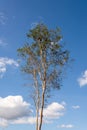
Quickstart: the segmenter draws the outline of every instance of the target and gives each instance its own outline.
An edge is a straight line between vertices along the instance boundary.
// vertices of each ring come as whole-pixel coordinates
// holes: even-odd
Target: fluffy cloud
[[[68,125],[63,124],[57,127],[60,128],[72,128],[75,127],[71,124],[66,124]]]
[[[27,119],[32,112],[32,110],[30,108],[30,104],[24,101],[23,100],[22,96],[9,96],[4,98],[0,97],[0,126],[8,126],[6,125],[10,124],[14,122],[14,124],[16,120],[20,121],[17,119],[22,119],[26,117]]]
[[[55,119],[61,117],[59,116],[63,116],[63,114],[64,106],[56,102],[53,102],[53,103],[47,106],[47,108],[44,108],[43,114],[45,118],[50,119]]]
[[[36,117],[22,117],[24,118],[19,118],[15,120],[13,120],[12,119],[11,124],[35,124],[36,120]]]
[[[7,69],[7,67],[8,65],[13,66],[19,67],[17,66],[19,66],[17,62],[14,60],[6,57],[4,58],[5,57],[0,57],[0,78],[2,78]]]
[[[63,111],[62,113],[60,112],[64,110],[64,106],[58,103],[54,102],[53,103],[47,106],[47,108],[44,108],[44,112],[43,113],[44,117],[43,122],[46,123],[52,123],[53,120],[59,118],[61,116],[63,116]],[[11,121],[11,124],[35,124],[36,120],[36,117],[22,117],[24,118],[19,118],[15,120]]]
[[[5,98],[1,98],[0,96],[0,118],[6,119],[7,120],[16,119],[20,117],[30,116],[29,115],[29,111],[30,113],[29,106],[31,105],[26,102],[22,100],[24,99],[20,96],[9,96]]]
[[[7,127],[8,125],[8,121],[4,119],[0,118],[0,127]]]
[[[87,85],[87,71],[86,69],[82,75],[83,76],[79,78],[78,81],[78,82],[81,87]]]
[[[23,100],[22,96],[18,95],[20,96],[9,96],[4,98],[0,97],[0,125],[1,127],[5,127],[9,125],[10,124],[35,124],[36,120],[36,117],[35,116],[31,116],[31,114],[34,114],[32,109],[30,108],[31,106],[30,104]],[[44,109],[44,123],[50,123],[54,120],[52,119],[56,119],[62,116],[63,114],[64,106],[58,103],[54,102],[53,103],[49,105],[45,108]]]
[[[81,107],[78,105],[74,106],[71,107],[74,109],[79,109]]]

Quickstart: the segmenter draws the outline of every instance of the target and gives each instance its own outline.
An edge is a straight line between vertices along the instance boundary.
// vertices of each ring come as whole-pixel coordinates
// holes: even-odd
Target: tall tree
[[[33,98],[35,103],[36,109],[36,130],[41,130],[43,121],[43,112],[45,101],[45,100],[49,94],[49,90],[52,90],[56,88],[59,89],[61,85],[62,75],[63,77],[62,73],[64,72],[64,66],[66,66],[69,60],[69,51],[65,49],[64,48],[61,41],[62,37],[61,32],[59,28],[57,28],[54,30],[50,30],[45,24],[41,23],[39,23],[32,29],[30,29],[27,35],[28,38],[30,39],[29,42],[22,47],[18,49],[18,53],[23,59],[23,63],[22,70],[26,73],[30,75],[32,75],[34,83],[34,93]]]

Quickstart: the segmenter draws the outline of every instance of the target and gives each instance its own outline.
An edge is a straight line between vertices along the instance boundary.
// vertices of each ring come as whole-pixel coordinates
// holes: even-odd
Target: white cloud
[[[23,100],[22,96],[18,95],[19,96],[9,96],[4,98],[0,97],[0,125],[1,127],[5,127],[11,124],[35,124],[36,120],[36,117],[35,116],[31,116],[31,114],[34,114],[32,109],[30,108],[31,106],[30,104]],[[64,106],[56,102],[53,102],[53,103],[49,105],[45,108],[44,109],[44,116],[43,123],[52,123],[54,119],[56,119],[62,116],[63,116],[64,112],[63,114]]]
[[[7,127],[8,125],[8,121],[4,119],[0,118],[0,127]]]
[[[53,120],[58,118],[64,115],[63,114],[63,113],[60,112],[64,110],[64,106],[58,103],[54,102],[53,103],[47,106],[47,108],[44,108],[44,113],[43,111],[44,118],[43,119],[43,123],[52,123]],[[12,121],[11,124],[35,124],[36,120],[36,117],[22,117],[24,118],[20,118]]]
[[[6,119],[7,120],[16,119],[20,117],[22,117],[29,116],[30,110],[29,108],[30,104],[22,100],[24,99],[20,96],[9,96],[5,98],[1,98],[0,96],[0,118]]]
[[[56,119],[62,116],[63,116],[64,112],[63,114],[64,106],[63,105],[56,102],[53,102],[53,103],[47,106],[47,108],[44,108],[43,114],[45,118],[50,119]]]
[[[74,109],[79,109],[81,107],[78,105],[76,105],[71,107]]]
[[[19,65],[15,60],[5,57],[0,57],[0,78],[2,78],[7,69],[7,67],[8,65],[13,66],[14,66],[18,67]]]
[[[68,125],[63,124],[59,126],[58,124],[58,128],[72,128],[75,127],[71,124],[66,124]]]
[[[11,124],[35,124],[36,120],[36,117],[22,117],[24,118],[19,118],[15,120],[12,121]]]
[[[7,20],[7,16],[4,14],[6,13],[0,12],[0,24],[4,25],[5,24]]]
[[[78,78],[78,82],[81,87],[87,85],[87,71],[86,69],[82,75],[82,77]]]
[[[5,127],[9,124],[21,124],[26,122],[28,118],[28,123],[27,121],[28,124],[29,122],[29,116],[32,112],[32,110],[30,108],[30,104],[24,101],[22,97],[23,96],[18,95],[20,96],[9,96],[4,98],[0,97],[0,125],[1,127]],[[32,123],[33,118],[32,120],[30,120]]]

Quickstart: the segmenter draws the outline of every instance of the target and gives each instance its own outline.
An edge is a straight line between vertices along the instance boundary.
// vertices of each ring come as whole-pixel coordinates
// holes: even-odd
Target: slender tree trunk
[[[44,91],[42,94],[42,103],[40,116],[40,121],[39,130],[41,130],[43,117],[43,113],[44,103]]]
[[[38,120],[39,122],[38,116],[39,118],[39,89],[37,92],[38,98],[37,96],[36,108],[36,130],[39,130],[39,124]]]
[[[38,130],[38,110],[36,110],[36,130]]]
[[[43,114],[44,102],[45,93],[46,87],[46,81],[44,81],[43,89],[42,96],[42,102],[40,114],[40,121],[39,126],[39,130],[41,130],[43,119]]]
[[[43,115],[44,103],[45,97],[46,83],[46,66],[45,68],[46,60],[46,54],[43,55],[42,53],[42,49],[41,52],[41,62],[44,74],[43,72],[43,80],[44,78],[42,85],[42,97],[41,101],[42,105],[41,103],[40,117],[39,126],[39,130],[41,130],[43,121]]]
[[[36,76],[36,71],[34,69],[34,77],[35,85],[36,89],[37,97],[35,97],[34,102],[35,100],[36,112],[36,130],[40,129],[39,128],[38,118],[39,116],[39,95],[38,82]]]

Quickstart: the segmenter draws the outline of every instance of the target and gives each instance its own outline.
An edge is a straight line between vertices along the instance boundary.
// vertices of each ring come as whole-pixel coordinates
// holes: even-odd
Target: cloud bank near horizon
[[[22,96],[18,95],[16,96],[8,96],[4,98],[0,97],[0,125],[1,127],[5,127],[11,124],[35,124],[36,118],[37,117],[31,115],[34,115],[33,110],[32,108],[31,110],[31,106],[28,102],[24,101]],[[46,123],[52,123],[53,120],[58,118],[64,115],[64,111],[65,107],[63,105],[56,102],[54,102],[52,103],[45,108],[44,109],[44,118],[43,122]]]

